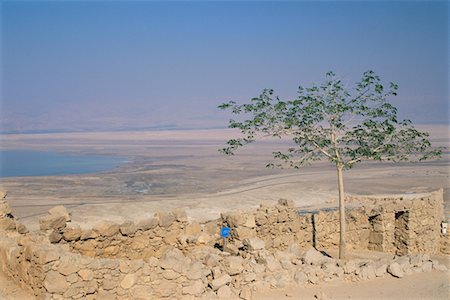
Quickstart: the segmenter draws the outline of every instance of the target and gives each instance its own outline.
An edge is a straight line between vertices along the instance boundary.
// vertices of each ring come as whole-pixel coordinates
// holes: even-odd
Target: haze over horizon
[[[281,98],[295,98],[299,83],[305,86],[322,81],[326,72],[332,70],[350,84],[358,81],[365,70],[373,70],[387,83],[391,81],[399,83],[399,96],[390,99],[399,110],[400,117],[410,119],[419,124],[449,124],[449,21],[449,5],[447,1],[313,2],[304,1],[276,2],[164,2],[142,1],[115,2],[47,1],[1,1],[1,113],[0,132],[117,130],[138,129],[182,129],[226,127],[229,116],[216,108],[218,104],[230,100],[244,102],[257,95],[265,88],[273,88]]]

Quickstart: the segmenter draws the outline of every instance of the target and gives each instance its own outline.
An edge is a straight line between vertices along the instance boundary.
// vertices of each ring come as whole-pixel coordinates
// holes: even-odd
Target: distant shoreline
[[[201,127],[188,127],[164,126],[149,126],[151,127],[127,128],[105,129],[97,129],[75,130],[56,129],[42,130],[0,130],[0,135],[42,134],[50,134],[73,133],[103,133],[126,132],[162,132],[166,131],[170,132],[179,131],[189,131],[187,132],[197,131],[225,130],[229,128],[225,126]],[[418,123],[413,125],[418,128],[425,127],[445,127],[450,129],[450,123]]]

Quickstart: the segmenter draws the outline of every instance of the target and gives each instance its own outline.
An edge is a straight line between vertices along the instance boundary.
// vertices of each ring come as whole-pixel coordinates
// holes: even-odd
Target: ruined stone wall
[[[441,244],[441,224],[443,217],[443,189],[427,194],[392,197],[360,197],[359,200],[364,206],[365,214],[369,219],[369,249],[387,252],[394,252],[400,255],[415,253],[425,253],[434,254],[440,252]],[[350,197],[347,201],[351,202],[356,200]]]
[[[261,205],[256,211],[224,213],[220,219],[203,224],[188,223],[185,212],[180,210],[155,214],[153,218],[119,224],[101,221],[88,230],[71,223],[71,215],[62,207],[56,207],[40,220],[41,231],[30,233],[12,217],[2,214],[0,218],[8,218],[7,226],[0,228],[0,266],[3,272],[41,299],[138,299],[161,298],[224,298],[239,297],[243,299],[251,299],[253,291],[263,287],[283,288],[288,284],[308,285],[335,279],[354,280],[371,279],[384,276],[388,273],[397,278],[416,272],[425,272],[434,269],[445,271],[445,267],[430,259],[428,255],[439,252],[448,253],[450,238],[439,234],[442,211],[442,190],[426,195],[407,198],[382,199],[373,197],[364,199],[364,206],[349,208],[346,213],[347,223],[347,240],[349,248],[368,249],[396,253],[404,256],[381,261],[363,260],[340,261],[325,256],[312,248],[328,249],[337,247],[339,240],[338,212],[334,210],[311,213],[298,213],[291,201],[281,200],[274,206]],[[219,232],[223,225],[231,227],[231,236],[223,249]]]
[[[214,245],[213,238],[218,239],[219,227],[217,222],[212,222],[205,224],[201,224],[194,222],[188,224],[186,214],[183,210],[176,210],[172,212],[157,213],[153,218],[145,219],[136,222],[132,221],[128,221],[122,224],[118,224],[111,222],[103,221],[95,225],[92,229],[82,230],[76,227],[68,226],[60,230],[61,241],[52,241],[57,242],[67,243],[72,251],[91,257],[112,257],[132,259],[156,257],[160,258],[167,249],[171,247],[177,248],[186,252],[199,245]]]
[[[261,205],[256,212],[238,212],[224,213],[221,218],[223,224],[231,228],[231,247],[240,248],[245,247],[247,240],[256,237],[265,242],[265,248],[271,251],[280,250],[286,250],[289,246],[294,244],[304,248],[312,246],[319,248],[334,248],[338,246],[339,242],[339,215],[337,210],[329,211],[319,211],[315,213],[299,213],[294,207],[292,202],[287,200],[281,199],[277,205],[273,206]],[[346,211],[347,231],[346,235],[347,239],[347,247],[355,249],[368,249],[369,225],[368,219],[363,208],[354,208]]]

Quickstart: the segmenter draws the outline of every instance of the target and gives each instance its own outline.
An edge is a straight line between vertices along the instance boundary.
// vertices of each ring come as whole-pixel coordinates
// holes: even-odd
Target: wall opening
[[[369,223],[369,231],[370,229],[369,238],[368,249],[371,250],[379,251],[383,251],[384,232],[383,227],[382,218],[380,214],[372,216],[371,215],[368,219]]]
[[[408,254],[409,232],[409,211],[399,211],[395,213],[395,224],[394,239],[395,253],[398,255],[404,255]]]

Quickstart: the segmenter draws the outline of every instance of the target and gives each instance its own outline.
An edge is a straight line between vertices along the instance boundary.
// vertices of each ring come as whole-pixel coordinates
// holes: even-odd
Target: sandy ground
[[[232,134],[227,130],[209,130],[211,131],[88,133],[9,135],[1,136],[1,149],[21,149],[48,150],[84,154],[114,155],[127,157],[130,162],[110,172],[65,176],[0,178],[0,187],[9,191],[8,199],[16,216],[31,229],[37,229],[37,219],[53,206],[60,204],[67,206],[73,215],[73,221],[84,227],[89,227],[100,219],[124,220],[150,216],[155,212],[180,207],[186,208],[190,219],[204,220],[217,218],[222,211],[254,209],[262,202],[274,202],[281,198],[292,199],[299,208],[310,209],[337,206],[336,176],[334,169],[325,163],[319,163],[296,171],[265,168],[272,151],[288,146],[285,141],[259,143],[241,151],[235,157],[227,157],[216,152]],[[445,213],[450,216],[450,199],[449,156],[447,152],[441,160],[412,164],[364,163],[345,173],[346,192],[354,194],[389,194],[423,192],[444,187]],[[276,299],[284,297],[308,299],[320,292],[338,299],[448,299],[448,274],[433,273],[418,274],[399,280],[387,278],[368,282],[331,284],[305,289],[288,288],[282,291],[265,291],[257,297],[263,299]],[[0,276],[0,293],[6,299],[21,299],[20,289]],[[435,126],[427,128],[432,134],[432,139],[436,144],[448,146],[449,127]]]

